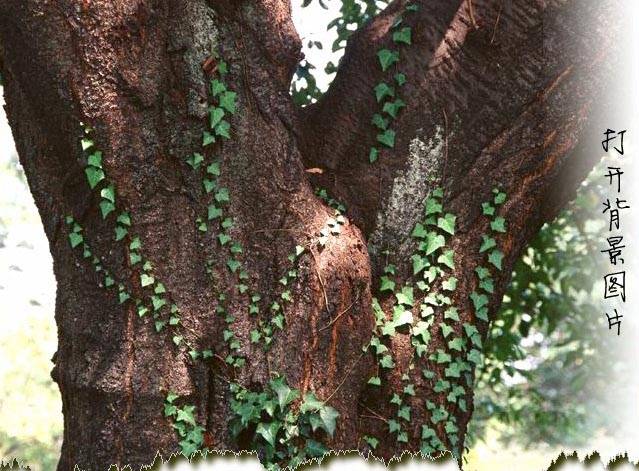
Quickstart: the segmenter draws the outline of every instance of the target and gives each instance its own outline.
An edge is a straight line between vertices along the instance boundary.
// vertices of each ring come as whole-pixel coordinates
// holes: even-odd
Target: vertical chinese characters
[[[624,264],[623,251],[626,247],[622,230],[622,215],[631,208],[627,200],[622,197],[622,177],[623,173],[621,166],[607,166],[608,173],[604,176],[608,178],[609,190],[613,194],[602,202],[603,208],[602,212],[607,218],[610,236],[606,238],[607,247],[600,251],[606,254],[610,263],[614,268],[603,277],[604,285],[604,299],[609,300],[618,298],[622,303],[626,303],[626,271],[622,269]],[[608,128],[603,134],[602,147],[606,153],[614,151],[620,156],[624,156],[624,137],[627,130],[617,131]],[[623,315],[615,308],[613,314],[605,313],[610,331],[615,327],[619,336],[621,332],[621,319]]]

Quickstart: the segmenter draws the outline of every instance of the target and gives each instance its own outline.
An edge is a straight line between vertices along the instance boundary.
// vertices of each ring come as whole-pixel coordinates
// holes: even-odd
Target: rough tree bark
[[[376,133],[369,121],[377,108],[372,87],[385,77],[377,64],[376,50],[391,43],[390,27],[409,2],[399,0],[352,37],[333,85],[321,101],[300,111],[294,108],[287,90],[300,55],[300,41],[292,23],[289,0],[218,1],[192,0],[3,0],[0,4],[0,65],[5,81],[6,108],[19,153],[49,240],[58,286],[56,308],[59,342],[53,373],[63,398],[64,438],[59,470],[81,469],[102,470],[115,463],[137,467],[176,450],[176,434],[162,414],[162,404],[169,389],[191,400],[216,449],[238,449],[227,433],[229,393],[224,365],[196,363],[166,335],[156,335],[150,318],[139,318],[133,306],[121,304],[100,286],[96,273],[70,249],[63,218],[73,213],[105,265],[140,289],[126,253],[113,243],[113,221],[102,221],[95,196],[86,186],[79,143],[82,122],[91,124],[104,155],[104,165],[144,244],[144,253],[179,307],[192,344],[226,355],[222,320],[213,314],[216,303],[204,267],[204,251],[194,221],[200,208],[198,184],[183,159],[198,149],[206,122],[207,77],[202,68],[213,47],[231,64],[227,81],[238,94],[238,113],[232,118],[233,138],[215,149],[224,169],[222,180],[231,193],[232,236],[243,244],[242,260],[256,289],[269,295],[286,265],[286,257],[296,244],[308,247],[333,212],[312,192],[317,183],[348,207],[348,220],[339,236],[303,256],[284,330],[278,334],[268,354],[248,342],[252,325],[245,297],[235,295],[229,303],[237,314],[234,326],[248,364],[236,373],[238,382],[260,388],[274,371],[285,375],[291,385],[327,399],[340,414],[334,439],[323,438],[333,450],[364,449],[364,434],[382,438],[378,453],[387,458],[401,449],[382,421],[371,417],[370,410],[383,417],[391,415],[388,402],[412,356],[409,335],[396,335],[391,346],[397,364],[381,392],[372,392],[366,381],[377,371],[372,355],[361,355],[375,325],[370,296],[378,295],[380,269],[390,261],[397,265],[400,279],[410,277],[411,230],[421,217],[422,202],[436,184],[445,188],[444,207],[458,215],[458,229],[450,244],[455,251],[458,286],[453,299],[463,322],[476,324],[484,336],[486,327],[474,318],[468,297],[478,283],[472,271],[479,263],[478,248],[487,223],[481,216],[481,205],[498,185],[510,196],[500,213],[509,222],[508,232],[498,239],[506,258],[489,305],[493,314],[508,283],[510,269],[531,236],[565,204],[594,162],[597,153],[583,150],[587,119],[602,92],[608,61],[604,53],[613,41],[609,29],[591,26],[607,19],[610,5],[600,2],[505,0],[416,0],[421,9],[404,20],[414,28],[412,46],[402,49],[401,70],[409,77],[402,96],[407,104],[395,123],[397,142],[372,166],[367,157]],[[415,377],[414,424],[429,417],[424,401],[438,396],[427,383]],[[403,449],[419,450],[419,431],[416,425]],[[452,410],[463,433],[472,411]],[[442,346],[441,332],[433,330],[431,351]],[[303,168],[320,167],[325,173],[309,176]],[[223,272],[219,283],[232,285],[231,273]]]

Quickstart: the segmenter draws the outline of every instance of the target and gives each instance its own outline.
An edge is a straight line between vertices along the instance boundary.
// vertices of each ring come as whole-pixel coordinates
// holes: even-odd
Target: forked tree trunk
[[[478,319],[469,297],[479,284],[474,268],[487,264],[479,248],[490,221],[481,210],[497,186],[509,196],[497,213],[507,221],[507,231],[495,239],[504,256],[502,271],[492,269],[495,287],[488,300],[491,316],[498,307],[513,265],[526,243],[569,199],[597,156],[581,139],[610,65],[611,31],[592,22],[609,20],[610,5],[600,2],[507,0],[433,0],[398,1],[352,37],[332,88],[319,103],[296,111],[287,91],[301,51],[287,0],[59,0],[3,0],[0,4],[0,61],[10,124],[50,245],[58,287],[56,309],[59,343],[53,375],[63,395],[64,437],[59,470],[81,469],[104,470],[111,464],[148,465],[159,450],[164,456],[177,450],[177,435],[162,412],[166,393],[172,390],[195,405],[211,449],[238,449],[228,430],[230,379],[259,391],[277,371],[302,392],[312,391],[340,412],[335,435],[320,437],[331,449],[367,449],[363,436],[375,436],[382,442],[375,452],[387,458],[403,449],[420,450],[420,426],[432,415],[425,402],[447,402],[420,373],[422,367],[444,374],[429,355],[446,346],[440,327],[444,309],[436,308],[428,352],[408,371],[414,357],[410,336],[402,331],[387,341],[397,366],[385,374],[382,388],[366,384],[379,371],[373,353],[362,354],[376,323],[370,300],[375,295],[391,317],[393,294],[379,291],[382,271],[389,262],[397,266],[396,283],[412,279],[413,227],[423,219],[423,201],[438,186],[444,187],[444,209],[457,215],[456,231],[447,244],[454,251],[457,286],[451,297],[460,317],[450,325],[461,336],[464,323],[476,326],[484,337],[488,324]],[[228,250],[216,243],[216,230],[199,231],[195,219],[206,212],[200,178],[184,161],[196,151],[221,162],[220,186],[229,189],[230,203],[224,210],[235,220],[228,234],[244,248],[237,258],[248,273],[248,293],[261,293],[262,316],[283,291],[278,281],[291,265],[287,258],[297,245],[305,247],[285,310],[285,324],[267,352],[249,341],[257,320],[248,313],[250,298],[234,289],[238,275],[225,268]],[[69,244],[65,219],[70,214],[82,225],[84,237],[101,262],[136,297],[144,297],[138,265],[131,266],[129,244],[134,233],[142,242],[141,253],[179,308],[184,342],[177,348],[168,328],[157,334],[150,314],[141,318],[133,302],[118,303],[117,292],[100,286],[105,278]],[[99,196],[86,185],[81,122],[93,127],[92,139],[103,153],[103,169],[116,188],[117,202],[134,221],[123,243],[114,241],[115,215],[102,219]],[[237,112],[230,119],[232,137],[202,149],[202,132],[207,128],[208,80],[218,75],[221,57],[230,65],[224,82],[237,94]],[[369,164],[369,151],[378,133],[370,120],[379,109],[373,89],[380,81],[391,82],[396,71],[407,75],[400,94],[407,105],[393,123],[395,146],[381,151],[377,163]],[[401,389],[404,372],[415,385],[407,443],[398,443],[383,420],[396,413],[389,401]],[[222,333],[228,324],[215,311],[222,288],[230,293],[226,302],[246,365],[235,369],[222,362],[229,352]],[[393,25],[400,16],[412,29],[411,45],[401,45],[401,61],[382,73],[376,54],[382,48],[393,48]],[[317,184],[348,207],[347,222],[321,246],[318,235],[334,212],[312,191]],[[449,405],[463,438],[472,410],[472,388],[465,386],[467,409]],[[185,344],[216,354],[210,362],[192,361]],[[213,285],[206,268],[207,257],[215,261]],[[305,168],[321,167],[322,175],[305,173]],[[415,290],[415,307],[427,295]]]

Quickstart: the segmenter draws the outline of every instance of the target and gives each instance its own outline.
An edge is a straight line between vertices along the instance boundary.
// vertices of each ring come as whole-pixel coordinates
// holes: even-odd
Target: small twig
[[[477,29],[477,25],[474,14],[474,10],[472,2],[472,0],[467,0],[468,8],[469,12],[469,16],[471,21],[474,28]]]
[[[323,327],[318,330],[318,332],[322,332],[323,330],[327,329],[333,325],[340,317],[350,310],[353,306],[358,300],[359,299],[356,299],[345,309],[336,316],[330,323]]]
[[[346,380],[350,375],[355,367],[359,362],[363,356],[366,352],[363,352],[353,364],[346,374],[345,375],[343,379],[334,391],[322,402],[327,403],[332,399],[332,398],[339,390]]]
[[[503,1],[500,5],[500,9],[499,9],[497,17],[494,25],[493,32],[491,37],[490,44],[493,44],[496,34],[497,27],[499,22],[503,7]]]
[[[330,311],[329,310],[329,304],[327,295],[324,283],[318,269],[319,264],[316,257],[312,247],[313,246],[309,247],[309,251],[311,254],[314,260],[315,264],[315,270],[321,285],[322,290],[324,298],[326,310],[329,316],[331,315]]]
[[[364,408],[373,415],[371,416],[362,415],[361,417],[375,418],[379,420],[383,421],[387,423],[388,421],[389,420],[385,418],[368,407],[364,405],[363,406]]]

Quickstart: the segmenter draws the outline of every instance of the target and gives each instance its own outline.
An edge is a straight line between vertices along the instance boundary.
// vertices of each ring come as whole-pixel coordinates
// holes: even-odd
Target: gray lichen
[[[416,223],[420,220],[423,209],[423,202],[434,187],[439,183],[445,148],[444,130],[443,126],[435,126],[434,132],[426,143],[418,136],[411,141],[409,148],[409,155],[405,169],[397,174],[393,181],[390,193],[382,209],[377,216],[376,226],[370,238],[369,245],[369,251],[372,257],[378,256],[387,249],[391,250],[393,257],[399,259],[410,256],[412,243],[410,235]]]

